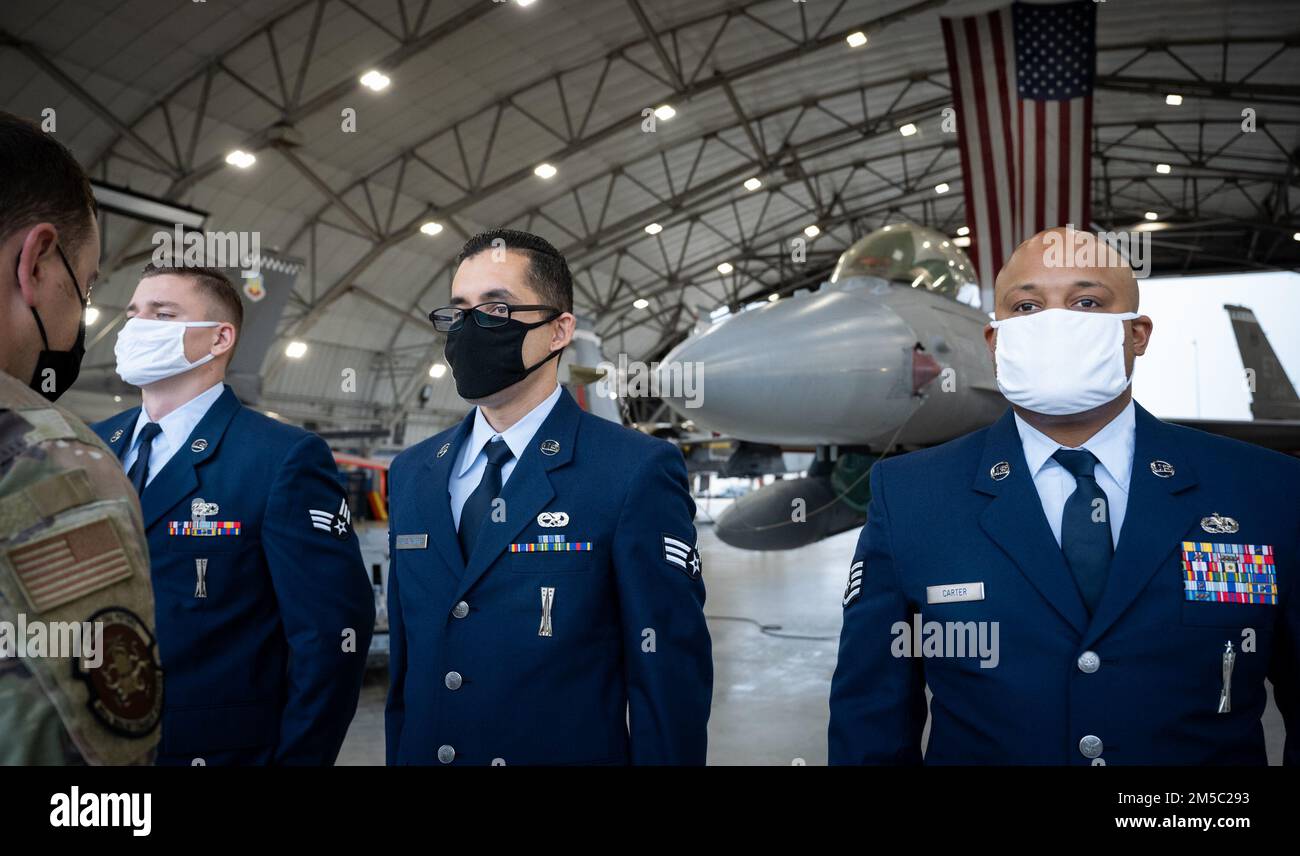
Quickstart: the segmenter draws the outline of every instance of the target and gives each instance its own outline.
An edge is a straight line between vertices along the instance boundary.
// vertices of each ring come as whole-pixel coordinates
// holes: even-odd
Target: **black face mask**
[[[448,334],[444,351],[445,358],[452,370],[458,393],[463,399],[472,400],[486,398],[520,381],[547,362],[561,354],[563,348],[554,351],[531,367],[523,365],[522,344],[529,331],[552,321],[558,314],[552,318],[529,324],[510,318],[504,325],[483,329],[467,314],[460,329]]]
[[[36,368],[28,386],[51,402],[55,401],[75,383],[85,354],[85,338],[86,330],[84,316],[87,300],[78,283],[76,276],[61,247],[55,245],[77,291],[83,317],[79,325],[77,338],[69,351],[50,350],[48,337],[39,314],[33,305],[32,310],[44,347],[38,357]]]

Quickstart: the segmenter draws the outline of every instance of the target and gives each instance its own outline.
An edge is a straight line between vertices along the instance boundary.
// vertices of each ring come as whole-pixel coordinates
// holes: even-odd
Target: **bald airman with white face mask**
[[[1125,259],[1091,235],[1055,228],[1022,242],[996,279],[994,316],[985,333],[1000,388],[1012,406],[996,424],[934,448],[880,461],[871,473],[871,507],[850,569],[839,658],[831,693],[830,756],[831,763],[1050,764],[1265,764],[1262,722],[1268,678],[1290,732],[1300,730],[1296,696],[1300,655],[1300,461],[1264,449],[1162,422],[1132,400],[1131,376],[1151,337],[1152,320],[1138,313],[1137,283]],[[1300,764],[1300,741],[1288,740],[1285,761]],[[929,743],[923,755],[927,687],[931,691]]]

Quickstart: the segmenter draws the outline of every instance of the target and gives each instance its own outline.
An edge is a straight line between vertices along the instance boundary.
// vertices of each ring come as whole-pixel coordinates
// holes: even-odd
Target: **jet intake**
[[[913,395],[920,395],[924,387],[942,374],[943,368],[939,362],[932,356],[924,351],[923,346],[918,343],[913,350],[912,370],[913,388]]]

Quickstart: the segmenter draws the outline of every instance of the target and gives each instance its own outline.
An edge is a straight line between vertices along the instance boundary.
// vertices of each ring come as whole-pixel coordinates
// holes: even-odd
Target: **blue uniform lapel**
[[[568,463],[572,458],[581,411],[568,392],[564,391],[521,457],[503,489],[501,497],[505,501],[506,521],[498,523],[489,519],[485,522],[460,583],[456,597],[461,598],[495,561],[511,542],[545,507],[555,495],[548,472]],[[558,442],[558,450],[553,455],[543,454],[541,446],[549,441]]]
[[[1158,420],[1140,406],[1136,406],[1135,449],[1127,509],[1105,589],[1084,641],[1088,646],[1117,621],[1138,596],[1205,509],[1197,505],[1188,489],[1197,484],[1197,478],[1189,460],[1181,455],[1182,447],[1175,435],[1179,430]],[[1167,477],[1156,476],[1150,465],[1157,460],[1173,466],[1173,474]],[[1177,568],[1170,564],[1165,570],[1176,574]]]
[[[134,435],[135,426],[141,411],[141,407],[136,407],[121,414],[114,419],[106,444],[121,462],[129,448]]]
[[[1064,619],[1082,636],[1088,626],[1087,611],[1059,546],[1055,541],[1024,457],[1023,448],[1012,410],[1008,409],[1001,419],[989,428],[983,456],[972,487],[977,491],[994,497],[980,516],[980,525],[989,536],[1012,560],[1020,571]],[[1009,465],[1009,473],[1001,479],[992,478],[993,469],[1001,464]]]
[[[225,386],[222,394],[213,404],[182,447],[146,486],[141,502],[144,524],[146,530],[159,520],[166,512],[199,486],[196,468],[215,453],[233,416],[242,406],[229,386]],[[206,440],[206,444],[197,451],[194,445],[200,439]]]
[[[415,486],[415,490],[425,492],[425,496],[418,502],[417,507],[430,509],[433,517],[430,523],[429,537],[437,547],[436,552],[456,577],[462,576],[465,568],[451,511],[449,490],[450,478],[459,461],[462,448],[471,432],[476,412],[472,409],[462,421],[450,441],[445,444],[446,451],[436,450],[427,463],[431,471],[428,480]]]

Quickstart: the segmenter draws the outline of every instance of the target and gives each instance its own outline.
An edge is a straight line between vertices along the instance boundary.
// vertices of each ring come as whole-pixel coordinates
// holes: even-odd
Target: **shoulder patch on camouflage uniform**
[[[132,576],[132,567],[118,531],[109,519],[99,519],[41,538],[30,541],[8,551],[8,557],[14,568],[18,585],[34,612],[43,612],[73,601]]]
[[[69,509],[94,502],[95,498],[91,484],[86,472],[80,468],[65,471],[35,483],[26,488],[24,492],[39,514],[44,517],[53,517]]]
[[[51,407],[38,409],[18,410],[19,415],[33,426],[27,434],[27,441],[32,444],[52,440],[72,440],[78,438],[78,434],[59,411]]]
[[[85,470],[75,469],[58,473],[40,480],[12,494],[0,497],[0,532],[18,533],[24,531],[46,519],[52,518],[67,510],[92,503],[96,499],[93,487]]]
[[[162,689],[161,670],[156,657],[154,638],[142,620],[129,610],[116,606],[97,611],[86,620],[90,623],[103,625],[102,662],[97,668],[87,669],[83,656],[73,660],[73,673],[85,682],[89,693],[87,704],[92,714],[108,729],[125,737],[142,738],[150,734],[159,722],[162,708]]]

